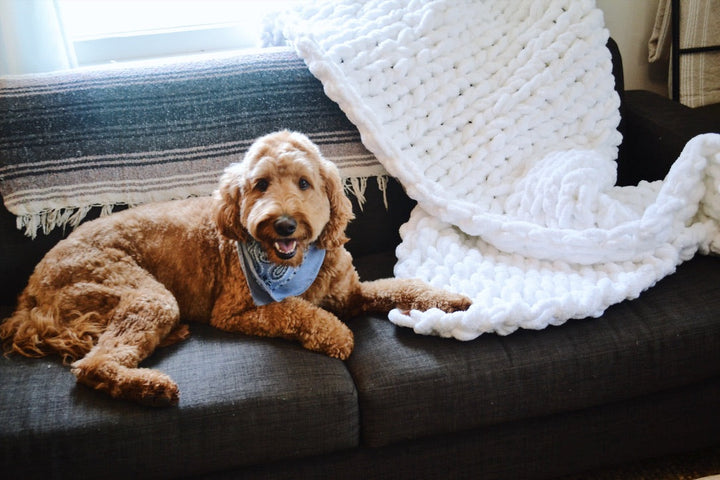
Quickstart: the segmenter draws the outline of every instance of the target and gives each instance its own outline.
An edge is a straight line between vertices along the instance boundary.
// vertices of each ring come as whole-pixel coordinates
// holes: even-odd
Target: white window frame
[[[85,66],[106,63],[138,60],[260,47],[261,19],[256,15],[254,4],[273,9],[286,8],[291,5],[299,3],[303,0],[226,0],[228,5],[237,8],[247,7],[249,12],[246,18],[229,18],[227,23],[215,23],[199,25],[185,25],[176,27],[101,33],[96,35],[73,37],[73,31],[66,32],[67,42],[73,50],[77,66]],[[127,1],[127,8],[132,8],[133,4],[140,5],[139,0]],[[167,0],[168,9],[179,4]],[[53,0],[58,3],[61,13],[64,0]]]
[[[72,42],[78,66],[152,58],[194,54],[199,53],[256,47],[257,43],[254,35],[250,35],[242,27],[231,25],[218,27],[206,28],[194,28],[172,31],[164,31],[81,39]]]

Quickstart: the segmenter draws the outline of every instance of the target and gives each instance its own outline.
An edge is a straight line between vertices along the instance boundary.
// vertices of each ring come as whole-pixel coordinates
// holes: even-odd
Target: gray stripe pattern
[[[0,77],[0,193],[8,210],[19,216],[17,225],[33,237],[38,229],[46,231],[61,225],[78,223],[91,206],[131,205],[212,193],[224,167],[239,160],[255,138],[282,128],[304,132],[318,145],[325,156],[337,164],[349,185],[363,185],[358,179],[387,175],[384,169],[362,144],[358,132],[335,103],[326,97],[321,84],[308,70],[303,61],[290,48],[274,48],[209,57],[203,56],[159,63],[148,62],[37,75]]]

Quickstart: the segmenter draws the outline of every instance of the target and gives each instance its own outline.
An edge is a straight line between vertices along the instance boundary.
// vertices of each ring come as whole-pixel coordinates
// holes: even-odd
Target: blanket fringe
[[[129,204],[125,202],[116,202],[118,203],[97,204],[78,206],[71,206],[54,209],[48,209],[40,212],[16,215],[16,229],[23,231],[28,238],[35,239],[40,231],[45,235],[49,234],[52,230],[59,227],[65,230],[69,227],[72,231],[79,226],[93,208],[100,208],[100,216],[106,216],[112,213],[115,207],[122,205],[126,205],[132,208],[136,204]],[[344,190],[346,194],[355,196],[362,211],[366,199],[365,194],[369,177],[349,177],[344,180]],[[373,176],[376,180],[379,191],[382,192],[384,205],[388,209],[388,203],[386,191],[388,179],[387,175]]]
[[[367,188],[367,184],[369,177],[349,177],[344,179],[344,190],[347,195],[352,195],[356,198],[361,212],[364,208],[364,205],[366,201],[365,193]],[[386,209],[388,208],[387,191],[387,185],[388,179],[387,175],[374,176],[377,182],[378,190],[383,194],[383,202]]]
[[[72,231],[80,224],[94,207],[100,207],[100,216],[108,216],[118,204],[92,205],[88,205],[77,207],[69,207],[45,210],[39,213],[18,215],[16,219],[16,223],[17,229],[23,231],[26,236],[32,239],[36,238],[39,231],[47,235],[55,228],[60,227],[64,230],[69,227]]]

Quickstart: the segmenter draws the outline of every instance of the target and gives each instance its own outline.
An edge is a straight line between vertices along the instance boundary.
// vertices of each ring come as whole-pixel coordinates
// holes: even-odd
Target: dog
[[[48,252],[35,269],[19,298],[15,312],[0,325],[0,334],[5,350],[31,357],[59,354],[70,367],[78,382],[115,397],[154,406],[176,405],[179,401],[179,387],[169,376],[156,370],[138,367],[156,348],[182,340],[190,332],[183,320],[204,322],[228,332],[296,340],[307,349],[345,360],[355,346],[352,332],[342,321],[366,312],[386,312],[393,308],[426,310],[434,307],[450,312],[469,308],[469,298],[438,289],[418,280],[392,278],[361,282],[346,248],[345,228],[353,216],[351,203],[345,195],[337,167],[322,156],[317,146],[299,132],[279,131],[255,140],[241,162],[228,166],[212,196],[144,205],[86,222]]]

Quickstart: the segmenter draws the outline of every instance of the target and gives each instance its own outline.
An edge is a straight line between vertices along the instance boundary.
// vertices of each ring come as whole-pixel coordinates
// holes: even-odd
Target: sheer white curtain
[[[38,73],[71,68],[76,65],[73,49],[66,40],[63,30],[58,6],[55,0],[0,0],[0,74]]]

